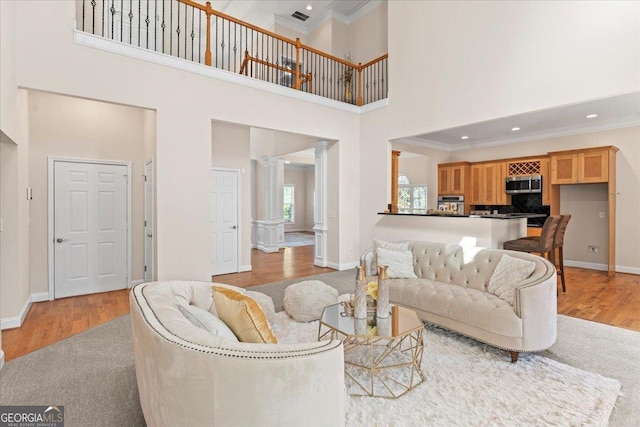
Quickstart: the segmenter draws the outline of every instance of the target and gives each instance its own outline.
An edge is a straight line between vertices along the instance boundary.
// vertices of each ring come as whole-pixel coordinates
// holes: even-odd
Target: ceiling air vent
[[[292,14],[292,18],[293,17],[300,20],[304,22],[305,21],[310,17],[302,12],[296,11]]]

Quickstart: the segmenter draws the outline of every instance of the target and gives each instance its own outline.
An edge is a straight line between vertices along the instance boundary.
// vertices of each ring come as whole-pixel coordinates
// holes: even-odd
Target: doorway
[[[240,212],[239,205],[240,196],[239,177],[240,171],[235,169],[212,168],[211,175],[212,187],[211,201],[212,205],[211,214],[211,242],[212,246],[211,275],[217,275],[239,272],[238,262],[239,258],[238,252],[239,246],[239,216]]]
[[[130,177],[130,162],[115,162],[49,158],[49,293],[50,299],[123,289],[128,288],[130,273],[130,230],[131,212],[129,175]]]
[[[149,282],[154,280],[155,272],[154,233],[154,205],[153,188],[154,184],[153,161],[150,160],[145,163],[144,188],[144,274],[144,281]]]

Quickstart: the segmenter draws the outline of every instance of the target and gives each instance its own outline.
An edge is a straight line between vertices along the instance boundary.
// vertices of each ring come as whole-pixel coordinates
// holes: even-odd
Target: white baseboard
[[[608,265],[601,263],[594,263],[586,262],[571,260],[564,260],[565,266],[570,267],[575,267],[595,270],[602,271],[608,271]],[[617,265],[616,264],[615,269],[616,272],[633,274],[640,275],[640,268],[636,267],[633,267]]]
[[[633,274],[640,275],[640,268],[636,267],[632,267],[626,266],[616,265],[615,270],[616,272]]]
[[[607,264],[586,262],[572,260],[568,260],[564,259],[564,265],[568,267],[575,267],[595,270],[602,271],[607,271],[608,269]]]
[[[130,288],[132,288],[136,286],[145,282],[145,280],[143,279],[139,279],[137,280],[132,280],[130,286]]]
[[[5,360],[4,359],[4,353],[0,348],[0,371],[1,371],[4,365]]]
[[[8,329],[17,328],[21,326],[28,312],[32,302],[32,296],[30,295],[17,316],[13,317],[5,318],[0,319],[0,330],[4,330]],[[48,300],[48,293],[47,298]]]
[[[340,271],[352,269],[359,265],[359,262],[353,262],[337,264],[338,263],[327,262],[326,265],[327,267],[335,269]]]
[[[252,271],[252,265],[250,264],[248,265],[240,265],[239,268],[239,272],[243,272]]]
[[[36,302],[49,301],[49,293],[47,292],[40,292],[42,293],[37,293],[31,294],[31,302]]]

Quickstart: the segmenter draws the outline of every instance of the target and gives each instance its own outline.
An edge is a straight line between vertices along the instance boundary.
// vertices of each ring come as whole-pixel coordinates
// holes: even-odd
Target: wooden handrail
[[[189,5],[206,12],[254,30],[282,41],[296,46],[297,42],[295,41],[300,39],[293,40],[275,33],[261,28],[223,13],[210,8],[210,2],[206,2],[209,8],[191,0],[177,0],[180,2]],[[315,53],[329,59],[333,60],[342,64],[348,66],[358,69],[358,65],[352,63],[318,50],[312,47],[300,43],[299,46],[304,49],[310,52]],[[208,12],[209,9],[212,12]]]
[[[385,54],[363,65],[360,65],[361,69],[367,68],[368,67],[376,63],[388,58],[388,54]]]
[[[388,54],[385,54],[363,65],[362,63],[355,64],[301,43],[299,38],[293,40],[223,13],[215,10],[211,8],[211,3],[207,2],[203,5],[192,0],[176,0],[179,2],[193,7],[206,13],[206,29],[207,35],[205,57],[205,64],[211,66],[212,64],[211,51],[211,26],[210,17],[213,15],[237,24],[244,27],[294,46],[296,51],[295,69],[291,70],[266,61],[251,57],[245,51],[245,57],[240,69],[240,73],[247,75],[249,61],[253,61],[270,67],[289,72],[293,71],[295,77],[294,84],[294,88],[299,90],[302,84],[307,82],[311,83],[311,73],[306,74],[302,74],[300,67],[300,50],[302,49],[353,69],[358,72],[356,105],[362,106],[363,100],[363,94],[362,71],[366,68],[388,58]]]

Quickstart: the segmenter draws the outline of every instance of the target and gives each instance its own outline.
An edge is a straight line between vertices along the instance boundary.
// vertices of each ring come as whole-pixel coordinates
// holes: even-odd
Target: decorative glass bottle
[[[376,312],[376,317],[380,318],[384,318],[388,317],[390,312],[389,295],[389,285],[388,281],[387,270],[388,266],[380,265],[378,268],[378,290]]]
[[[366,294],[366,278],[364,268],[358,265],[357,270],[355,296],[354,318],[359,319],[366,319],[367,315]]]

